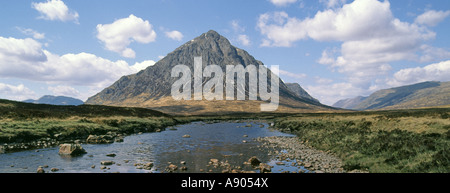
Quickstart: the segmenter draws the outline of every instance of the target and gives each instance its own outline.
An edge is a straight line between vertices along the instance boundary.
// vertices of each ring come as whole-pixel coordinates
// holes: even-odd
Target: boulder
[[[260,163],[259,167],[260,169],[260,173],[266,173],[271,172],[271,166],[267,164],[263,163]]]
[[[42,167],[38,167],[37,172],[38,173],[45,173],[45,171]]]
[[[80,144],[62,144],[60,145],[59,154],[62,155],[68,155],[73,156],[80,155],[86,153],[86,152],[82,147]]]
[[[98,144],[113,143],[114,141],[114,136],[110,135],[89,135],[87,139],[86,138],[86,143],[93,144]]]
[[[154,164],[152,163],[154,162],[150,162],[143,164],[143,169],[147,170],[151,170]]]
[[[248,163],[251,163],[249,164],[256,167],[257,165],[258,167],[261,162],[256,156],[254,156],[252,157],[248,160]]]
[[[187,134],[182,136],[184,138],[190,138],[191,136]]]
[[[179,167],[173,164],[170,164],[166,169],[166,171],[171,172],[173,172],[177,170],[178,168]]]
[[[111,165],[116,163],[113,161],[101,161],[101,165]]]

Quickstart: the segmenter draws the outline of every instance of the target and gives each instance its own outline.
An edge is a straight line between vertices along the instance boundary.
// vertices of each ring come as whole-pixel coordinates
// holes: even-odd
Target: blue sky
[[[331,105],[338,100],[361,95],[366,96],[380,89],[426,81],[450,81],[450,2],[446,0],[393,0],[389,1],[367,0],[319,0],[315,1],[297,0],[229,0],[225,1],[197,0],[108,0],[79,1],[73,0],[6,0],[0,2],[0,87],[0,98],[16,100],[35,99],[47,94],[71,96],[85,100],[113,83],[122,76],[134,73],[154,63],[184,43],[211,29],[228,38],[232,44],[247,51],[266,65],[280,65],[280,76],[284,82],[297,82],[313,96],[325,104]]]

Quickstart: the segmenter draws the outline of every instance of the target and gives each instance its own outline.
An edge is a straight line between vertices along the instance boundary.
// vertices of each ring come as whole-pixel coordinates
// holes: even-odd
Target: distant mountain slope
[[[41,104],[61,105],[72,105],[76,106],[84,104],[84,102],[78,99],[70,97],[61,96],[57,96],[45,95],[37,100],[29,99],[22,102],[30,103]]]
[[[354,104],[347,106],[347,108],[352,109],[361,110],[384,109],[410,109],[415,108],[430,107],[450,105],[450,82],[442,82],[428,81],[430,82],[425,82],[399,87],[381,90],[374,93],[356,105]],[[349,101],[357,102],[356,98],[352,99],[346,99]],[[332,106],[338,107],[341,104],[336,104]]]
[[[312,100],[313,101],[318,102],[320,101],[316,99],[311,96],[297,83],[285,83],[289,90],[291,91],[299,97]]]
[[[179,78],[175,77],[171,77],[171,71],[176,65],[183,64],[187,66],[193,73],[194,69],[194,57],[198,56],[202,56],[202,68],[213,64],[219,66],[225,74],[227,65],[241,65],[245,68],[253,64],[257,68],[264,68],[264,64],[256,59],[247,52],[230,44],[229,40],[212,30],[211,30],[187,42],[179,47],[155,64],[138,73],[122,77],[112,85],[88,99],[85,104],[96,104],[117,106],[140,107],[146,107],[172,114],[212,114],[261,112],[260,105],[268,102],[261,100],[258,96],[258,100],[215,100],[211,101],[201,100],[173,100],[171,93],[171,87]],[[311,99],[298,96],[288,89],[284,82],[279,80],[279,106],[278,111],[287,112],[306,112],[329,111],[334,109]],[[245,98],[249,97],[250,86],[247,82],[244,86],[238,85],[245,90],[244,92]],[[204,86],[212,77],[208,77],[203,80],[202,86]],[[222,88],[225,90],[225,83]],[[194,91],[193,84],[191,90]],[[237,84],[233,87],[237,88]]]
[[[347,99],[340,100],[332,105],[334,107],[346,109],[356,109],[354,108],[358,105],[368,97],[359,96],[358,97]]]

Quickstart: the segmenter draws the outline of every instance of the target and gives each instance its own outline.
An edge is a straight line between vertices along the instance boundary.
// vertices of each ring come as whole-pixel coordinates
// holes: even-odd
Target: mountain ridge
[[[112,85],[88,99],[85,104],[95,104],[119,106],[132,106],[152,108],[167,113],[194,113],[200,113],[223,112],[253,112],[260,111],[259,106],[263,101],[261,100],[252,101],[248,100],[242,101],[237,100],[233,101],[218,100],[208,101],[203,100],[197,101],[175,101],[171,96],[171,87],[178,78],[171,77],[171,70],[177,65],[182,64],[188,66],[193,72],[194,62],[194,57],[198,56],[202,56],[202,69],[209,65],[218,65],[224,73],[227,65],[241,65],[245,68],[249,65],[254,65],[257,67],[265,67],[261,61],[257,60],[247,52],[232,45],[229,40],[212,30],[211,30],[187,42],[168,54],[154,65],[147,68],[135,74],[122,77]],[[327,111],[333,109],[316,101],[303,97],[299,97],[293,92],[279,78],[280,110],[298,111],[307,112],[320,110]],[[249,85],[245,84],[245,95],[248,99]],[[203,86],[211,77],[202,80]],[[270,80],[272,73],[268,73],[267,78]]]
[[[376,110],[380,109],[384,110],[397,109],[407,109],[429,107],[450,105],[450,82],[428,81],[409,85],[380,90],[373,93],[369,96],[362,100],[357,104],[353,104],[352,108],[348,109],[359,110]],[[332,106],[341,108],[338,103],[337,105],[336,103]],[[352,99],[344,99],[347,100],[357,100],[354,98]],[[340,102],[345,100],[341,100]]]

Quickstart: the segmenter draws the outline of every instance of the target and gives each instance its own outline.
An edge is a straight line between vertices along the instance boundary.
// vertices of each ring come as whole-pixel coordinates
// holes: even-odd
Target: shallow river
[[[117,142],[110,144],[81,144],[88,153],[75,157],[59,156],[57,147],[31,150],[4,154],[0,154],[0,173],[7,173],[26,172],[35,173],[39,166],[43,166],[46,172],[51,172],[49,168],[58,168],[58,173],[98,173],[109,172],[132,173],[152,172],[156,173],[163,172],[171,163],[178,166],[177,172],[222,172],[223,167],[215,167],[209,163],[211,159],[217,159],[222,163],[230,164],[233,168],[238,167],[242,170],[260,172],[258,170],[245,163],[251,156],[256,156],[259,160],[272,166],[272,172],[293,171],[299,171],[298,167],[292,166],[288,161],[283,165],[279,164],[280,160],[276,160],[274,155],[269,154],[267,149],[260,147],[260,142],[256,141],[257,137],[282,136],[292,136],[292,135],[269,130],[267,123],[249,122],[225,122],[209,124],[202,122],[196,122],[167,128],[164,132],[137,134],[125,137],[123,142]],[[143,163],[154,162],[152,170],[140,169],[135,164]],[[101,161],[115,161],[115,164],[102,168]],[[114,158],[106,155],[107,154],[115,154]],[[181,137],[187,134],[191,137]],[[183,171],[180,167],[186,167]]]

